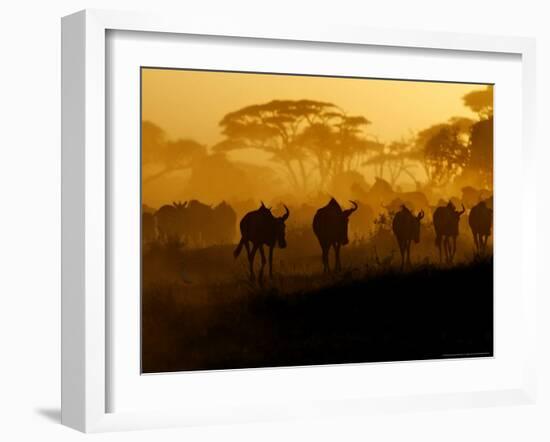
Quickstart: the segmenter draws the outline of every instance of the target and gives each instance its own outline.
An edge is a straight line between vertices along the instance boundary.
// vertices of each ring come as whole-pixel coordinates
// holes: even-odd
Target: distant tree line
[[[163,130],[146,120],[142,125],[143,164],[145,171],[142,182],[148,183],[175,171],[187,170],[211,157],[222,156],[231,151],[253,148],[269,154],[271,159],[279,168],[290,186],[305,193],[314,190],[326,191],[333,180],[347,172],[359,171],[365,167],[373,167],[375,176],[385,179],[393,186],[405,177],[413,181],[418,189],[422,187],[442,188],[450,184],[467,185],[473,182],[482,187],[492,189],[493,171],[493,94],[491,85],[483,89],[469,93],[463,97],[464,104],[477,114],[477,119],[454,117],[448,121],[432,125],[405,139],[382,143],[366,131],[372,122],[367,117],[360,115],[349,115],[336,104],[311,100],[277,100],[245,107],[225,115],[219,123],[224,139],[210,148],[191,139],[167,140]]]

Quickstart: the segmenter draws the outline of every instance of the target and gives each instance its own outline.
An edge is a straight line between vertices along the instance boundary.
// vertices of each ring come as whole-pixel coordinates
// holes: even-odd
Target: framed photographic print
[[[141,169],[142,173],[141,278],[141,356],[143,373],[269,367],[493,356],[493,261],[492,257],[493,185],[493,85],[347,77],[211,71],[141,67]],[[375,120],[388,120],[374,135]]]
[[[284,31],[246,23],[219,25],[124,13],[85,11],[63,18],[63,238],[62,422],[83,431],[154,427],[416,409],[527,403],[533,400],[535,290],[533,281],[534,219],[532,164],[534,88],[534,43],[531,39],[317,27]]]

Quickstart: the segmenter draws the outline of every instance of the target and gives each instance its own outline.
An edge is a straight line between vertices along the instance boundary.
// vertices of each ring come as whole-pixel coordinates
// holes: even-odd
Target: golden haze
[[[330,192],[335,176],[329,177],[322,183],[316,177],[318,164],[304,160],[309,178],[306,184],[290,179],[289,174],[300,174],[298,161],[291,165],[295,173],[279,161],[274,161],[270,150],[244,147],[228,150],[213,156],[215,146],[226,138],[219,123],[225,115],[251,105],[268,103],[273,100],[312,100],[334,104],[347,115],[364,117],[371,123],[361,128],[361,136],[374,143],[389,146],[393,143],[412,143],[421,131],[456,117],[477,121],[480,116],[463,102],[463,96],[484,89],[486,85],[409,81],[213,72],[146,68],[142,70],[142,120],[159,128],[165,141],[185,140],[194,142],[204,147],[209,157],[197,156],[194,165],[184,161],[182,167],[168,167],[155,160],[155,148],[148,149],[148,136],[144,133],[143,202],[153,207],[172,201],[194,198],[210,203],[217,203],[221,200],[271,199],[290,193],[304,198],[318,191]],[[377,153],[373,151],[358,158],[354,166],[340,171],[355,170],[363,176],[366,185],[372,185],[376,177],[380,176],[395,185],[410,191],[429,180],[425,168],[413,161],[394,179],[388,165],[367,164]]]

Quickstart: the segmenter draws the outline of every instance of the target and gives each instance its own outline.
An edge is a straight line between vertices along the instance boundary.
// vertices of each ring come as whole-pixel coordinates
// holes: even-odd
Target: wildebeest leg
[[[481,240],[482,254],[484,255],[486,251],[488,239],[488,235],[480,235],[481,237],[480,242]]]
[[[477,242],[478,246],[477,247],[477,252],[479,256],[481,256],[483,255],[483,251],[485,248],[483,243],[484,235],[483,235],[480,233],[478,233],[477,236],[478,237]]]
[[[410,267],[411,267],[410,253],[411,241],[409,240],[407,240],[406,244],[407,262],[407,266]]]
[[[322,248],[322,260],[324,269],[324,273],[329,273],[330,271],[328,259],[329,249],[330,251],[330,245],[323,245]]]
[[[273,254],[274,246],[271,246],[269,249],[269,274],[270,278],[273,278],[273,273],[272,269],[273,263]]]
[[[254,244],[253,245],[252,249],[248,256],[249,260],[250,276],[250,280],[253,281],[255,280],[254,267],[254,260],[256,252],[258,248],[258,246]]]
[[[456,256],[457,248],[457,238],[456,235],[453,239],[453,248],[454,246],[453,253],[453,263],[454,261],[454,257]]]
[[[447,237],[447,248],[448,252],[447,257],[447,263],[451,263],[452,261],[452,237]]]
[[[259,281],[260,283],[263,281],[264,267],[265,269],[266,259],[264,252],[263,245],[260,245],[259,248],[261,259],[261,264],[259,276]]]
[[[451,263],[453,262],[456,251],[456,236],[453,236],[449,238],[449,263]]]
[[[480,252],[480,249],[481,245],[479,240],[480,235],[477,233],[473,233],[475,248],[477,254],[481,253]]]
[[[334,244],[335,256],[335,271],[337,272],[341,271],[340,252],[340,247],[341,247],[339,243],[335,243],[337,244]]]
[[[405,269],[404,268],[405,258],[405,242],[401,242],[401,241],[399,242],[399,246],[401,257],[401,270]]]

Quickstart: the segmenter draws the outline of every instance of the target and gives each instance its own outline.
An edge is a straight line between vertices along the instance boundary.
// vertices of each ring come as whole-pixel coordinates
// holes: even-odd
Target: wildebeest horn
[[[420,210],[420,211],[417,216],[418,220],[419,220],[423,219],[425,214],[423,210]]]
[[[261,202],[261,206],[262,208],[265,207],[265,206],[262,200]]]
[[[287,206],[283,204],[284,207],[286,212],[285,213],[281,218],[284,222],[285,221],[288,219],[290,213],[288,208]]]
[[[457,212],[459,216],[463,214],[465,212],[465,208],[463,203],[462,206],[462,211],[458,212]]]
[[[358,206],[356,202],[350,200],[351,204],[352,202],[353,207],[344,211],[343,210],[343,214],[347,217],[349,217],[353,212],[357,210]]]

